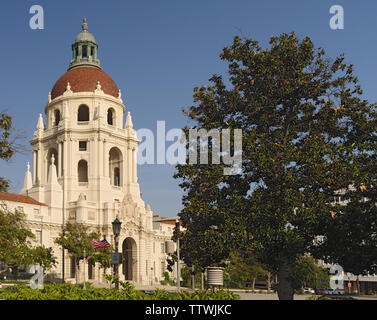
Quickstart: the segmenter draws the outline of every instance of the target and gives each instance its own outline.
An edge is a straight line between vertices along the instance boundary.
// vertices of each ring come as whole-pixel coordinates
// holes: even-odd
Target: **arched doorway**
[[[123,260],[122,269],[125,279],[125,280],[136,281],[136,275],[137,253],[137,249],[135,240],[133,238],[127,237],[123,242],[122,246],[122,250]]]

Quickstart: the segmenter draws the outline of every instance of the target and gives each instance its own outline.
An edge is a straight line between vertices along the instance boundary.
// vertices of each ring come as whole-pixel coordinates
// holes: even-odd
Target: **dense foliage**
[[[210,80],[212,84],[194,89],[194,105],[184,112],[194,124],[192,128],[202,128],[207,130],[242,129],[242,165],[237,175],[223,175],[224,164],[191,164],[177,165],[176,178],[181,180],[180,186],[184,191],[183,206],[180,216],[187,231],[181,236],[182,256],[185,261],[208,265],[219,264],[232,250],[250,247],[257,252],[263,265],[279,275],[278,293],[280,299],[293,299],[294,287],[292,276],[297,258],[309,253],[332,262],[341,258],[345,248],[336,239],[348,240],[348,256],[360,246],[363,250],[357,256],[365,262],[362,269],[369,270],[375,258],[373,249],[375,229],[375,191],[372,187],[375,183],[373,172],[377,172],[375,157],[377,115],[375,106],[361,98],[362,92],[352,64],[347,64],[343,55],[331,60],[322,48],[316,48],[308,36],[301,40],[293,33],[270,38],[270,48],[263,49],[256,40],[235,37],[232,45],[223,49],[220,58],[229,64],[228,79],[215,74]],[[368,214],[348,212],[347,218],[341,219],[347,211],[340,205],[333,204],[340,191],[346,192],[345,197],[354,199],[349,205],[358,206],[369,189],[370,209]],[[352,218],[358,221],[352,227],[364,226],[357,231],[350,232]],[[200,141],[187,141],[188,145],[199,145]],[[357,246],[352,246],[353,236],[358,237]],[[231,138],[232,151],[237,151]],[[341,222],[347,223],[347,227],[343,229]],[[186,134],[191,128],[185,127]]]
[[[175,292],[169,292],[158,289],[149,293],[135,290],[131,285],[123,287],[123,290],[98,288],[94,288],[87,283],[86,290],[79,286],[71,284],[46,284],[43,289],[37,290],[28,288],[28,287],[19,285],[5,289],[0,289],[0,299],[13,300],[235,300],[240,298],[231,292],[219,290],[215,293],[208,291],[199,291],[191,292],[183,291],[179,293]]]
[[[56,259],[51,248],[47,248],[44,246],[35,246],[34,239],[35,241],[35,235],[27,228],[25,220],[25,214],[16,210],[11,212],[4,207],[0,209],[0,262],[2,266],[0,273],[7,272],[11,267],[13,270],[24,265],[39,264],[46,270],[51,269],[56,263]]]

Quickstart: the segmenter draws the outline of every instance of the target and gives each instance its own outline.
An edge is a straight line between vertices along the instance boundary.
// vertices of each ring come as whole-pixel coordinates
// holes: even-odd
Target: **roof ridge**
[[[47,206],[47,205],[38,201],[34,199],[29,196],[22,195],[13,193],[5,192],[0,192],[0,200],[7,201],[18,202],[22,203],[38,205],[43,206]]]

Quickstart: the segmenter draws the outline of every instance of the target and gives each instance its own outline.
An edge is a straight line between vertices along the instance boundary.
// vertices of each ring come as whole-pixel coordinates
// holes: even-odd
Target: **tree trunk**
[[[271,274],[272,273],[268,272],[267,277],[267,292],[270,293],[271,289]]]
[[[291,266],[285,261],[280,267],[278,271],[278,277],[279,281],[277,285],[277,291],[279,299],[280,300],[293,300],[294,296],[294,290],[292,286],[290,277],[291,271]]]
[[[256,278],[253,278],[252,281],[252,292],[254,292],[255,288],[255,286]]]
[[[201,290],[204,291],[204,272],[202,272],[201,275]]]

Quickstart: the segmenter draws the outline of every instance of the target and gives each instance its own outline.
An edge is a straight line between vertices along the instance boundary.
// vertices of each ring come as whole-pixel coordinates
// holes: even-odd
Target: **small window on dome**
[[[82,48],[82,58],[87,58],[88,56],[88,52],[87,54],[88,49],[87,51],[87,47],[85,44]]]
[[[89,121],[89,110],[88,106],[84,105],[81,105],[78,110],[78,121],[81,122]]]
[[[60,111],[59,110],[55,110],[55,126],[59,126],[58,125],[61,119],[60,115]]]
[[[109,108],[111,109],[108,109],[107,114],[107,122],[109,125],[113,125],[114,123],[113,119],[114,117],[114,113],[113,109]]]

